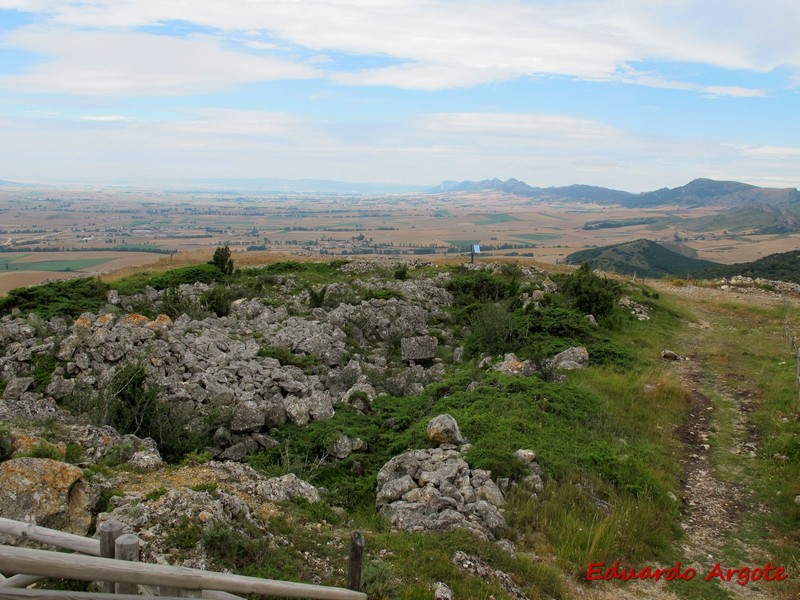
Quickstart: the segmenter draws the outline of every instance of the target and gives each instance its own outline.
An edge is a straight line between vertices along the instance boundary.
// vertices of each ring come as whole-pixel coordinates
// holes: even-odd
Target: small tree
[[[210,263],[218,267],[221,271],[227,275],[231,275],[233,273],[234,265],[231,255],[231,251],[228,245],[217,248]]]

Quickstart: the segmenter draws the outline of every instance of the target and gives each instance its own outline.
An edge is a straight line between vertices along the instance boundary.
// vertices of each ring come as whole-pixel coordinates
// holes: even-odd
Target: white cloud
[[[174,122],[135,120],[103,121],[80,119],[19,119],[0,123],[0,163],[12,167],[15,180],[41,180],[46,173],[51,179],[137,178],[146,180],[183,178],[240,177],[323,178],[352,181],[389,181],[433,184],[443,179],[478,179],[486,177],[516,177],[536,186],[586,183],[636,191],[679,185],[701,176],[783,187],[796,186],[799,147],[748,146],[724,140],[641,135],[592,120],[543,114],[435,113],[383,126],[334,122],[260,111],[203,110]]]
[[[129,121],[133,120],[129,117],[118,115],[85,115],[78,118],[83,121],[104,122],[123,122]]]
[[[642,61],[685,61],[725,68],[765,72],[784,66],[793,71],[800,69],[800,45],[796,41],[796,25],[800,20],[800,4],[794,0],[705,0],[701,2],[666,0],[586,0],[547,2],[456,0],[274,0],[264,1],[242,0],[96,0],[53,2],[0,0],[0,6],[40,11],[50,16],[40,36],[18,32],[10,42],[33,51],[40,50],[54,56],[53,69],[43,66],[17,84],[85,93],[127,93],[129,86],[121,80],[127,76],[157,93],[176,93],[180,89],[208,89],[210,76],[219,80],[219,86],[269,79],[316,76],[307,66],[234,52],[207,38],[183,44],[132,32],[132,28],[180,19],[215,30],[222,36],[268,32],[273,40],[320,52],[343,52],[358,56],[386,56],[405,62],[383,68],[328,73],[335,81],[353,85],[384,85],[427,90],[472,85],[534,75],[557,75],[600,80],[625,79],[643,85],[665,86],[657,77],[631,77],[631,66]],[[718,95],[757,95],[762,92],[745,88],[671,82],[671,86]],[[165,75],[146,77],[124,57],[149,53],[158,56],[146,65]],[[93,29],[115,31],[120,51],[104,57],[102,35]],[[61,81],[48,87],[48,76],[64,68],[73,74],[73,82]],[[80,52],[64,29],[77,32],[83,43],[101,52]],[[116,74],[116,85],[104,85],[96,79]],[[177,77],[182,84],[170,85],[163,80]],[[261,48],[269,51],[269,43],[254,41]],[[42,38],[52,36],[56,44]]]
[[[183,95],[224,90],[243,83],[280,79],[308,78],[317,75],[313,69],[304,65],[266,56],[258,56],[225,49],[219,39],[207,36],[197,36],[183,39],[140,33],[97,31],[78,31],[64,28],[47,29],[36,26],[8,32],[3,39],[4,44],[27,49],[52,56],[54,60],[35,64],[27,73],[0,77],[0,83],[18,91],[68,93],[83,95]]]

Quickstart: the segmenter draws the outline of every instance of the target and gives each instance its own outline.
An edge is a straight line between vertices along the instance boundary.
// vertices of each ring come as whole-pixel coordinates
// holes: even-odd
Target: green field
[[[0,257],[0,272],[7,271],[45,271],[56,272],[79,271],[83,269],[96,266],[114,260],[110,258],[85,259],[75,260],[58,260],[27,262],[12,262],[4,257]],[[20,257],[13,257],[14,261]]]
[[[559,237],[558,235],[545,233],[533,233],[529,234],[514,234],[513,237],[521,239],[529,240],[534,241],[542,241],[546,240],[555,239]]]
[[[483,219],[475,222],[477,226],[478,225],[492,225],[507,222],[519,221],[520,219],[512,215],[504,213],[496,213],[498,214],[480,215],[472,215],[483,217]]]
[[[449,244],[456,247],[461,248],[466,248],[471,251],[472,246],[480,243],[480,240],[444,240]]]
[[[21,258],[31,255],[28,253],[22,254],[12,253],[8,253],[5,255],[0,255],[0,265],[5,265],[6,263],[10,263]]]

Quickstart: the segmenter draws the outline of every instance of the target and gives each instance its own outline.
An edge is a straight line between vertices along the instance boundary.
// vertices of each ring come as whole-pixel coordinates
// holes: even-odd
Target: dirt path
[[[719,303],[730,302],[763,307],[783,306],[782,295],[752,288],[745,290],[728,290],[691,286],[675,287],[663,282],[654,282],[653,287],[670,296],[680,298],[684,306],[694,317],[688,325],[692,334],[683,336],[680,347],[670,348],[680,354],[682,359],[671,364],[675,374],[691,397],[691,409],[686,423],[675,433],[684,444],[682,487],[683,507],[682,526],[686,535],[675,555],[683,555],[697,571],[696,580],[704,577],[718,560],[723,568],[737,568],[742,565],[763,565],[767,553],[763,549],[749,545],[737,536],[747,514],[763,509],[754,503],[742,464],[756,454],[759,443],[746,415],[754,409],[756,382],[743,380],[729,381],[724,374],[714,370],[703,358],[709,355],[714,328],[733,326],[715,308]],[[637,598],[656,600],[674,600],[679,598],[662,583],[630,581],[621,586],[573,587],[574,597],[589,600],[625,600]],[[736,456],[736,460],[726,461],[726,473],[721,474],[713,461],[714,451],[710,443],[712,427],[720,427],[719,419],[731,420],[726,425],[734,431],[733,447],[722,449]],[[732,581],[721,584],[723,590],[734,600],[779,598],[778,594],[752,583],[744,587]],[[720,554],[723,549],[732,545],[743,558],[738,564],[726,564]],[[714,405],[728,407],[724,412],[715,410]]]
[[[724,315],[714,309],[719,303],[734,302],[763,307],[781,307],[784,301],[781,295],[753,288],[737,291],[687,286],[680,288],[671,287],[663,291],[681,298],[696,319],[689,324],[695,335],[686,336],[680,349],[684,359],[675,362],[675,370],[682,384],[690,392],[692,404],[688,420],[677,433],[685,445],[683,488],[684,516],[682,524],[687,536],[682,545],[683,554],[692,561],[705,567],[697,573],[708,573],[708,567],[719,561],[724,568],[763,564],[767,554],[763,549],[751,546],[738,535],[746,515],[765,510],[756,504],[745,473],[745,462],[754,457],[759,445],[754,429],[748,422],[747,414],[753,410],[758,383],[741,378],[731,382],[729,375],[715,371],[704,358],[710,355],[712,341],[708,334],[712,328],[735,327]],[[721,585],[732,598],[743,599],[777,598],[776,593],[752,583],[744,587],[730,581]],[[729,447],[711,448],[710,437],[712,423],[717,428],[728,429],[734,433]],[[720,553],[725,546],[733,546],[743,558],[738,564],[726,564]],[[715,450],[732,454],[737,459],[725,462],[724,468],[714,463],[712,454]],[[714,403],[709,397],[713,392]]]

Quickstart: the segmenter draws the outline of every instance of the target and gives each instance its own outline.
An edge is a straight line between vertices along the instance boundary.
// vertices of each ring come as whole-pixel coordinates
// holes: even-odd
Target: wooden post
[[[347,588],[354,591],[360,591],[364,543],[364,538],[360,531],[353,531],[351,535],[351,539],[348,566],[348,575]]]
[[[140,542],[138,536],[131,534],[125,534],[118,537],[115,541],[115,559],[120,560],[134,562],[139,562],[139,558]],[[134,595],[138,594],[138,586],[133,583],[115,583],[115,594],[129,594]]]
[[[124,528],[123,524],[117,521],[111,520],[102,522],[98,528],[100,540],[100,556],[107,558],[115,558],[115,542],[118,537],[122,535]],[[114,582],[100,582],[100,592],[114,594]]]

